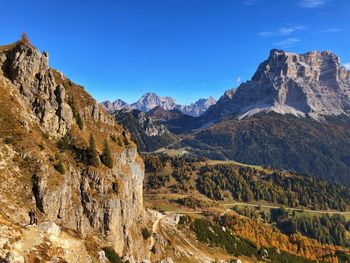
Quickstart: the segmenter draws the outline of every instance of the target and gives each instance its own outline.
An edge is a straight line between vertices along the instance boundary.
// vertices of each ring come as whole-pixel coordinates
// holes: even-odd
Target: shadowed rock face
[[[283,114],[289,113],[298,116],[309,116],[316,119],[322,118],[322,116],[348,114],[350,113],[350,72],[345,69],[340,63],[338,57],[329,51],[321,52],[311,52],[304,54],[296,54],[274,49],[271,51],[268,59],[260,64],[256,72],[250,81],[241,84],[236,90],[227,92],[220,99],[217,104],[207,111],[203,116],[204,119],[216,118],[232,114],[240,118],[253,115],[259,112],[266,111],[272,111]]]
[[[29,44],[23,44],[19,42],[7,48],[0,47],[0,89],[2,93],[3,108],[8,107],[7,114],[0,114],[0,121],[20,131],[21,136],[17,143],[12,145],[5,145],[0,137],[0,147],[4,147],[13,153],[0,168],[0,179],[7,182],[0,186],[1,205],[0,212],[6,215],[12,215],[13,203],[12,199],[16,199],[16,216],[11,216],[15,223],[24,222],[28,207],[37,207],[43,220],[55,222],[69,229],[77,231],[83,238],[93,234],[97,240],[103,240],[104,245],[112,245],[121,256],[127,253],[140,263],[147,255],[140,229],[145,220],[142,193],[144,170],[143,163],[134,144],[129,141],[127,145],[112,146],[113,168],[109,169],[101,164],[99,168],[92,167],[72,156],[62,157],[65,168],[64,174],[59,175],[54,168],[52,155],[59,152],[55,143],[66,134],[83,143],[92,134],[96,138],[107,139],[111,145],[110,135],[129,140],[126,131],[115,122],[114,118],[108,113],[80,87],[49,67],[47,52],[41,53]],[[68,102],[68,98],[75,98],[76,110],[80,115],[84,123],[84,127],[79,129],[73,116],[73,110]],[[0,134],[15,134],[0,126]],[[19,167],[20,160],[30,158],[30,162],[26,163]],[[37,146],[41,143],[47,145],[39,151]],[[21,196],[27,196],[22,204]],[[101,152],[101,146],[97,150]]]

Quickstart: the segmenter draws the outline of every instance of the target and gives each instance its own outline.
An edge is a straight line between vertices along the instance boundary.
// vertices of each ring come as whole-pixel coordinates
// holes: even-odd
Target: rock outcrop
[[[72,124],[73,118],[71,109],[65,101],[66,93],[63,85],[58,85],[55,81],[53,70],[48,65],[48,52],[40,52],[29,45],[15,45],[15,47],[7,52],[0,53],[0,63],[3,74],[11,80],[19,89],[22,96],[21,97],[25,102],[39,122],[43,130],[49,134],[60,136],[64,135]]]
[[[138,155],[137,150],[128,133],[80,86],[76,85],[59,72],[49,67],[47,52],[41,53],[31,45],[20,42],[0,48],[0,89],[1,97],[0,122],[0,143],[1,153],[0,178],[3,182],[0,187],[0,216],[11,218],[14,224],[23,224],[27,219],[27,212],[30,207],[37,207],[39,215],[39,222],[43,220],[53,222],[67,229],[74,230],[83,238],[95,239],[97,246],[113,246],[119,255],[125,255],[139,262],[146,259],[145,245],[141,233],[141,228],[145,223],[142,194],[144,170],[142,159]],[[113,168],[108,168],[101,163],[98,167],[93,167],[86,161],[87,141],[90,136],[95,137],[97,154],[102,153],[104,141],[108,143],[112,152]],[[57,147],[61,141],[66,141],[65,148]],[[63,168],[57,169],[58,162]]]
[[[250,81],[241,84],[237,89],[227,91],[220,99],[217,104],[205,113],[202,118],[207,121],[229,115],[233,115],[239,118],[250,116],[263,111],[267,112],[272,111],[282,114],[292,114],[298,116],[309,116],[315,119],[319,119],[323,116],[349,114],[350,112],[350,72],[345,69],[340,63],[339,58],[334,54],[328,51],[320,52],[316,51],[303,54],[296,54],[274,49],[267,60],[260,64],[256,72]]]

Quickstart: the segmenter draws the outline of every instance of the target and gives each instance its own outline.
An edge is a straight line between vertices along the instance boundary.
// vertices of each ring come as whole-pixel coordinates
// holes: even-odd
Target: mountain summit
[[[147,93],[142,96],[138,101],[132,104],[131,103],[131,107],[139,110],[142,111],[146,112],[158,106],[159,106],[166,110],[171,110],[175,108],[176,104],[176,100],[170,97],[164,97],[160,96],[155,93],[151,92],[152,93]]]
[[[315,51],[302,54],[291,53],[276,49],[271,50],[269,58],[260,65],[251,80],[241,84],[236,90],[231,90],[225,93],[220,99],[217,104],[206,113],[206,117],[219,117],[227,115],[234,115],[239,118],[243,118],[261,112],[268,112],[273,111],[282,114],[292,114],[298,116],[307,116],[317,119],[322,118],[322,116],[350,114],[350,73],[340,64],[339,59],[336,55],[328,51],[321,52]]]
[[[177,109],[178,109],[184,113],[185,114],[192,116],[197,117],[201,115],[211,106],[216,104],[216,100],[212,97],[210,95],[210,97],[206,99],[202,98],[195,102],[190,104],[191,105],[178,105]]]
[[[171,97],[164,97],[160,96],[155,93],[145,93],[138,101],[130,105],[123,101],[119,99],[113,102],[111,102],[108,100],[101,103],[110,113],[123,109],[135,109],[140,111],[147,112],[157,107],[160,107],[165,110],[170,110],[177,109],[187,115],[197,117],[203,114],[208,108],[216,103],[216,101],[212,96],[206,99],[202,98],[195,102],[188,105],[182,105],[176,104],[176,100]]]

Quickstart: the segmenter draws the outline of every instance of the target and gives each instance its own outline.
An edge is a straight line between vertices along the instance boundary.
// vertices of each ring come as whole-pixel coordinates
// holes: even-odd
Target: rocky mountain
[[[119,99],[113,102],[108,101],[108,100],[101,103],[108,111],[112,113],[117,110],[126,109],[136,109],[141,111],[146,112],[158,106],[165,110],[170,110],[177,109],[184,113],[184,114],[192,116],[197,117],[203,114],[208,108],[216,103],[216,101],[214,98],[210,97],[206,99],[201,99],[189,105],[182,105],[176,104],[175,98],[167,97],[161,97],[154,93],[146,93],[136,102],[130,105],[123,101]]]
[[[125,109],[132,109],[130,105],[122,100],[118,99],[113,102],[111,102],[108,100],[101,103],[101,104],[106,110],[110,112],[114,112],[118,110]]]
[[[158,94],[152,93],[146,93],[136,102],[132,104],[131,105],[132,108],[137,109],[141,111],[146,112],[156,107],[157,106],[159,106],[166,110],[171,110],[175,108],[176,106],[176,102],[173,98],[169,97],[164,97],[156,95]]]
[[[338,57],[329,51],[321,52],[311,52],[301,55],[277,50],[272,50],[268,59],[260,64],[251,80],[241,84],[238,88],[226,91],[219,101],[200,117],[195,119],[197,129],[188,132],[182,142],[185,147],[190,147],[196,154],[216,159],[231,159],[245,163],[258,164],[292,170],[340,182],[349,185],[350,171],[350,138],[350,73],[340,63]]]
[[[238,118],[242,118],[256,114],[260,112],[268,112],[272,111],[282,114],[290,114],[303,117],[308,116],[315,119],[319,119],[323,116],[336,116],[350,113],[350,72],[345,69],[340,63],[339,58],[334,54],[328,51],[321,52],[315,51],[303,54],[297,54],[275,49],[271,50],[269,58],[260,65],[251,80],[241,84],[237,89],[228,91],[222,96],[216,105],[202,116],[207,121],[211,121],[227,115],[233,115]]]
[[[157,122],[157,120],[147,113],[137,110],[125,110],[116,111],[113,115],[120,124],[127,128],[138,147],[139,151],[144,152],[151,152],[161,148],[165,147],[174,143],[177,141],[176,136],[167,129],[165,125]]]
[[[24,38],[20,41],[0,48],[0,181],[0,237],[1,241],[0,254],[0,261],[6,258],[5,262],[23,262],[56,261],[65,262],[97,262],[98,253],[104,247],[112,247],[118,254],[135,261],[149,260],[148,247],[142,237],[141,228],[147,223],[143,206],[142,188],[144,173],[143,163],[129,134],[124,128],[116,123],[113,117],[79,86],[60,73],[49,66],[47,52],[41,53]],[[34,229],[26,228],[29,207],[37,210],[40,227]],[[62,235],[59,227],[63,226]]]
[[[195,102],[190,104],[191,105],[177,105],[179,106],[175,107],[185,114],[188,115],[192,116],[197,117],[201,115],[211,106],[216,104],[216,100],[212,97],[210,95],[210,97],[206,99],[202,98]]]
[[[145,202],[143,194],[144,164],[131,137],[135,138],[139,148],[150,152],[152,147],[165,146],[184,147],[193,153],[204,156],[215,154],[220,158],[246,159],[251,163],[262,163],[276,167],[286,164],[287,168],[307,168],[312,172],[321,174],[322,170],[344,180],[348,179],[350,120],[345,115],[320,118],[299,118],[270,112],[255,114],[249,118],[240,119],[227,115],[208,128],[195,129],[202,119],[186,115],[178,109],[166,110],[158,106],[146,112],[135,110],[119,110],[112,116],[77,84],[49,66],[47,52],[39,52],[25,37],[20,41],[0,48],[0,262],[131,262],[229,262],[241,260],[252,262],[313,262],[321,258],[338,263],[338,258],[348,260],[347,223],[338,210],[348,210],[348,188],[292,173],[259,166],[181,156],[175,151],[172,157],[165,154],[143,154],[147,171]],[[245,211],[226,209],[229,201],[249,202],[250,200],[268,202],[289,206],[290,213],[278,207],[269,210],[267,206]],[[334,209],[335,216],[318,219],[295,214],[314,209]],[[36,211],[39,223],[35,225],[28,225],[28,211],[31,207]],[[226,100],[234,97],[236,90],[226,92]],[[315,188],[323,190],[319,196],[315,195]]]

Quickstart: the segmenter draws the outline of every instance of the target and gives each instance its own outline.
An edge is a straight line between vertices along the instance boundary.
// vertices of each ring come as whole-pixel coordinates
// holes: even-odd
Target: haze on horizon
[[[212,1],[208,0],[134,1],[121,1],[103,0],[98,3],[94,1],[63,1],[52,3],[40,0],[28,1],[21,0],[13,2],[5,1],[0,8],[1,20],[7,22],[0,25],[1,32],[0,43],[2,45],[16,41],[22,32],[26,32],[35,46],[41,50],[49,50],[51,66],[63,72],[74,81],[82,85],[99,101],[121,99],[129,103],[134,102],[147,92],[154,92],[162,96],[171,96],[180,104],[188,104],[202,98],[212,96],[217,100],[228,88],[237,87],[241,81],[245,81],[251,78],[259,63],[266,59],[271,49],[276,48],[298,53],[302,53],[314,50],[330,50],[339,56],[343,64],[350,68],[349,33],[350,2],[345,0],[296,0],[292,1],[262,0]]]

